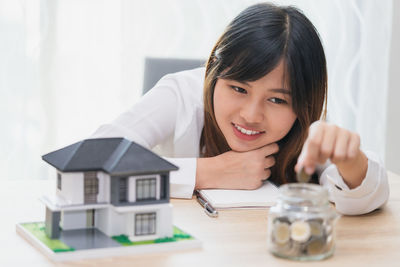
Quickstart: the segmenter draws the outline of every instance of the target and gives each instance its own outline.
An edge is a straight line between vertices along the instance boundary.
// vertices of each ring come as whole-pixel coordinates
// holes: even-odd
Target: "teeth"
[[[247,130],[235,124],[234,123],[234,127],[240,131],[242,133],[248,135],[253,135],[261,133],[262,132],[257,131]]]

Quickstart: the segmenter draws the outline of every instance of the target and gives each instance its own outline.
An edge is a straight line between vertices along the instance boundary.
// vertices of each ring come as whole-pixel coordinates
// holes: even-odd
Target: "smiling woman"
[[[248,8],[231,22],[212,50],[206,70],[204,97],[205,101],[205,123],[201,143],[205,147],[203,156],[210,157],[232,150],[242,152],[256,149],[272,143],[278,143],[280,148],[275,165],[271,169],[271,179],[280,184],[294,180],[294,167],[307,135],[308,126],[321,117],[324,102],[327,96],[327,75],[325,55],[318,34],[310,21],[298,10],[291,7],[281,8],[260,4]],[[266,132],[256,136],[248,137],[236,130],[235,125],[247,130]],[[231,86],[236,86],[239,90],[222,90]],[[290,95],[275,92],[283,90],[290,91]],[[247,85],[243,89],[240,84]],[[252,142],[244,142],[239,140],[246,140]],[[283,105],[282,100],[288,102]]]
[[[278,184],[294,182],[296,170],[303,168],[309,174],[313,173],[317,164],[322,164],[313,182],[320,183],[329,189],[339,211],[349,214],[357,214],[369,212],[383,205],[388,197],[387,175],[384,167],[373,153],[364,153],[360,148],[360,140],[357,134],[318,119],[325,118],[324,105],[327,95],[327,76],[325,54],[316,29],[301,11],[296,8],[263,3],[250,6],[239,14],[227,27],[213,48],[205,67],[166,75],[129,110],[110,123],[99,128],[93,137],[123,136],[153,150],[181,168],[170,176],[171,197],[191,198],[194,189],[216,188],[229,189],[257,189],[267,179]]]

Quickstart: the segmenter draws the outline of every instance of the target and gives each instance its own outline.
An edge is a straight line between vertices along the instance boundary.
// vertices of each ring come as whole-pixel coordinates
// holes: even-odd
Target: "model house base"
[[[109,237],[95,228],[90,229],[60,230],[60,239],[51,239],[45,234],[45,222],[36,222],[34,223],[21,223],[16,226],[17,233],[19,234],[51,260],[56,261],[69,261],[96,258],[133,255],[151,253],[156,253],[197,248],[201,247],[201,242],[185,232],[174,226],[173,237],[162,238],[132,242],[128,237],[124,235]]]
[[[55,168],[56,186],[54,194],[47,195],[40,198],[46,208],[45,222],[17,224],[17,231],[50,258],[56,260],[66,260],[156,252],[195,247],[199,246],[199,242],[189,235],[172,225],[172,207],[170,203],[169,176],[170,171],[175,171],[179,168],[149,150],[135,143],[123,138],[100,138],[84,140],[44,155],[42,159]]]

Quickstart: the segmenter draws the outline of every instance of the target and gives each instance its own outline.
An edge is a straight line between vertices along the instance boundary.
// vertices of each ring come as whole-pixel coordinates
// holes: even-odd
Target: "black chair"
[[[181,71],[186,70],[192,69],[200,67],[205,66],[205,60],[193,59],[187,59],[165,58],[146,58],[145,61],[144,74],[143,91],[142,93],[144,94],[154,86],[164,75]]]

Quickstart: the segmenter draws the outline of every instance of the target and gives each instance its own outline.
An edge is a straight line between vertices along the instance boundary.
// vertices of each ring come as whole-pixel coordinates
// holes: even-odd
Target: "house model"
[[[133,142],[123,138],[102,138],[98,139],[87,139],[45,155],[41,158],[56,169],[56,183],[55,194],[40,198],[46,207],[44,227],[34,223],[18,224],[16,230],[52,258],[57,260],[56,256],[60,255],[60,248],[67,247],[67,251],[81,251],[97,249],[117,248],[109,256],[125,254],[120,252],[127,246],[135,247],[130,252],[145,252],[146,249],[139,249],[139,244],[146,244],[148,250],[161,251],[166,249],[158,249],[161,245],[169,246],[176,241],[196,241],[189,235],[172,225],[172,207],[169,194],[169,173],[179,168],[150,151]],[[100,256],[94,252],[80,258]],[[60,241],[61,245],[54,245],[54,241]],[[184,242],[180,242],[180,247],[187,246]],[[72,259],[70,255],[60,259]]]
[[[46,208],[46,217],[45,221],[46,233],[50,238],[60,238],[60,227],[63,231],[67,230],[87,228],[96,228],[108,236],[127,235],[131,241],[164,237],[172,237],[172,207],[169,202],[169,172],[178,168],[150,151],[132,142],[122,138],[106,138],[102,139],[90,139],[79,142],[43,156],[42,159],[57,169],[56,199],[43,198]]]

